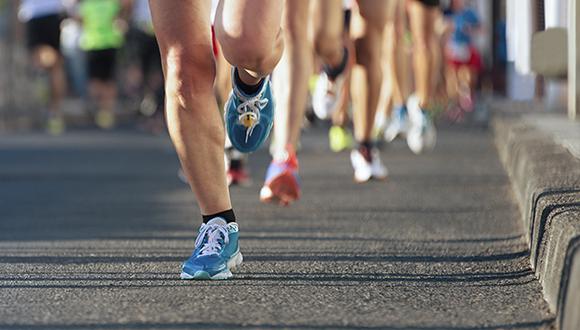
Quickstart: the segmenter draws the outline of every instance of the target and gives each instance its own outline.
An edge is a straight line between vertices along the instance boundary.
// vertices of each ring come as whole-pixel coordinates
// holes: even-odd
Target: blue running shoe
[[[272,93],[270,85],[269,77],[264,78],[261,83],[259,90],[255,95],[248,95],[236,86],[234,77],[236,68],[232,72],[233,89],[227,102],[225,108],[225,120],[226,130],[233,147],[241,152],[246,153],[252,152],[258,149],[265,141],[269,135],[273,125],[275,102]]]
[[[190,279],[205,280],[219,280],[228,279],[233,276],[231,271],[234,270],[242,263],[243,259],[239,249],[238,238],[238,225],[235,223],[227,223],[223,218],[214,218],[207,223],[201,225],[195,244],[195,248],[191,257],[183,263],[182,268],[181,279],[192,280]]]

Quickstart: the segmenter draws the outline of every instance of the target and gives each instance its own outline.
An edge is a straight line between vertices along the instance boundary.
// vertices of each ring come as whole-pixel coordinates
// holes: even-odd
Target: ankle
[[[248,79],[249,75],[247,74],[242,74],[246,78],[243,79],[238,68],[234,68],[234,83],[241,91],[247,95],[253,95],[257,93],[260,89],[265,78],[257,79],[256,78],[252,79]]]

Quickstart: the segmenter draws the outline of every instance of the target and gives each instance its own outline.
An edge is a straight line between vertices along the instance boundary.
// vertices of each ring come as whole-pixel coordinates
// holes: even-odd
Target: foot
[[[382,163],[378,149],[374,148],[370,150],[367,148],[362,146],[351,151],[351,161],[354,171],[354,180],[358,183],[364,183],[370,181],[371,179],[380,180],[385,180],[388,175],[388,170]]]
[[[63,118],[59,115],[51,115],[47,120],[46,125],[46,129],[47,133],[53,136],[58,136],[63,134],[65,130],[65,123]]]
[[[225,108],[225,121],[227,133],[234,148],[242,152],[247,153],[257,150],[265,141],[269,135],[273,125],[275,102],[271,90],[269,77],[264,77],[260,83],[258,92],[252,95],[245,94],[236,84],[235,71],[236,69],[232,69],[232,75],[233,89],[227,102]]]
[[[116,120],[115,115],[112,111],[101,110],[96,113],[95,120],[95,124],[101,129],[105,130],[109,130],[113,129],[116,123]]]
[[[419,100],[416,96],[412,96],[409,100],[407,106],[409,113],[409,129],[407,135],[407,143],[411,151],[416,154],[420,154],[426,151],[430,151],[434,149],[436,142],[436,130],[429,113],[420,107]]]
[[[265,203],[275,202],[285,206],[290,204],[299,199],[301,194],[298,173],[298,161],[294,152],[288,152],[287,156],[281,160],[273,160],[269,166],[267,171],[265,183],[260,192],[260,200]]]
[[[233,186],[237,185],[246,187],[251,186],[252,182],[251,178],[248,172],[246,165],[246,156],[231,146],[228,140],[226,143],[226,150],[224,154],[224,159],[226,166],[226,174],[228,186]]]
[[[342,59],[338,66],[334,67],[326,65],[323,66],[323,71],[320,75],[315,87],[312,99],[312,105],[314,112],[318,118],[323,120],[330,119],[332,115],[335,111],[339,102],[344,95],[345,91],[345,77],[349,67],[350,56],[347,48],[345,47],[342,55]]]
[[[340,152],[352,148],[353,144],[353,140],[351,135],[349,131],[344,128],[340,126],[332,126],[329,131],[329,141],[330,149],[334,152]]]
[[[246,187],[251,186],[251,178],[244,166],[234,168],[228,168],[227,173],[227,182],[229,186],[239,186]]]
[[[408,112],[406,106],[400,106],[395,108],[392,115],[389,123],[385,131],[384,136],[385,141],[390,142],[394,141],[398,136],[402,136],[407,134],[408,126]]]
[[[238,225],[235,223],[227,223],[221,218],[214,218],[207,223],[201,225],[195,244],[195,248],[190,258],[184,262],[182,266],[181,279],[192,280],[220,280],[232,278],[232,271],[239,267],[243,259],[239,249],[238,238]]]
[[[315,114],[320,120],[326,120],[331,118],[337,107],[338,101],[345,87],[345,80],[343,75],[339,76],[333,81],[329,78],[327,74],[323,72],[319,75],[312,98],[312,107]]]

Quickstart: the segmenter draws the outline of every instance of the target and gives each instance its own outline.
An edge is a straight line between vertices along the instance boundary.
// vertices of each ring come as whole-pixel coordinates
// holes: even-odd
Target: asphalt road
[[[176,176],[177,162],[168,139],[127,131],[108,133],[80,130],[55,139],[38,134],[0,136],[0,329],[184,329],[188,328],[441,329],[549,329],[554,316],[549,313],[539,285],[529,265],[527,248],[509,180],[497,157],[490,133],[480,129],[448,128],[441,131],[437,152],[421,157],[413,156],[401,141],[388,147],[382,155],[391,173],[388,182],[354,185],[347,153],[330,154],[323,129],[307,131],[300,159],[304,194],[300,202],[289,208],[260,205],[257,196],[268,159],[264,151],[252,156],[251,163],[255,185],[231,190],[240,225],[244,264],[234,280],[222,282],[191,282],[178,280],[180,263],[189,255],[200,219],[193,197]]]

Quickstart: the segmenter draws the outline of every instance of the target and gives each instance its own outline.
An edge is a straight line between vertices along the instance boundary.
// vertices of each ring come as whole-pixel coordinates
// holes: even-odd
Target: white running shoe
[[[394,109],[392,114],[388,125],[384,133],[384,137],[385,141],[389,143],[393,141],[399,136],[405,136],[407,133],[409,124],[408,121],[408,113],[406,106],[399,106]]]
[[[411,151],[416,154],[420,154],[427,151],[432,151],[435,147],[437,135],[435,127],[429,115],[420,106],[419,99],[415,94],[408,99],[407,106],[409,118],[409,128],[407,134],[407,143]]]
[[[340,75],[333,81],[331,81],[326,73],[323,72],[319,75],[312,98],[312,107],[316,116],[322,120],[330,119],[336,109],[339,98],[343,91],[344,85],[344,75]]]
[[[354,171],[354,178],[355,182],[360,183],[368,182],[372,179],[379,180],[383,180],[387,178],[388,174],[388,170],[382,163],[378,150],[374,149],[371,151],[353,149],[351,153],[351,161]],[[366,158],[364,153],[370,153]],[[367,159],[370,158],[370,161]]]

